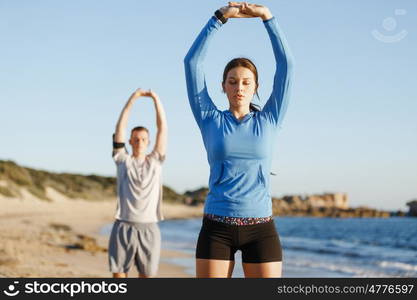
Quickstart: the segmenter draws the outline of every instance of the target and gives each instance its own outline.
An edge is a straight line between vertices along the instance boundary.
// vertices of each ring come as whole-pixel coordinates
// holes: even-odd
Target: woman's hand
[[[231,6],[230,3],[233,3],[229,1],[229,6],[225,6],[219,9],[225,18],[253,18],[254,16],[246,14],[243,13],[240,9],[240,5]],[[234,3],[238,3],[239,2],[232,2]]]
[[[260,5],[256,4],[250,4],[246,2],[229,2],[229,7],[234,8],[238,8],[239,10],[239,14],[251,17],[259,17],[263,20],[267,20],[272,18],[272,15],[269,9],[265,6]]]

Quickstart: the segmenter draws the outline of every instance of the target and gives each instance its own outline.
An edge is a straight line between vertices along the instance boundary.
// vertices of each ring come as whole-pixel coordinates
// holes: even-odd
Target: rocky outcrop
[[[285,196],[282,198],[274,198],[273,201],[277,201],[279,205],[283,205],[283,201],[289,205],[294,209],[304,210],[311,209],[347,209],[349,208],[348,199],[347,194],[341,193],[326,193],[318,196],[317,194],[313,195],[302,196],[296,195]]]
[[[350,208],[349,206],[348,195],[344,193],[326,193],[322,194],[318,194],[302,196],[300,195],[288,195],[281,198],[272,198],[273,214],[281,216],[305,216],[328,217],[390,217],[392,213],[385,211],[381,211],[366,207]],[[204,203],[204,202],[209,190],[204,187],[194,191],[187,191],[185,194],[185,204],[192,205],[196,205]]]
[[[81,250],[88,251],[92,253],[101,252],[107,252],[107,248],[100,246],[97,242],[95,238],[82,234],[78,234],[74,232],[70,226],[63,224],[53,223],[48,225],[50,227],[43,230],[40,236],[40,240],[47,244],[51,246],[61,247],[65,248],[69,250]]]
[[[411,216],[417,216],[417,199],[413,200],[407,203],[407,205],[409,208],[409,210],[408,215]]]
[[[187,191],[184,193],[185,199],[184,198],[184,203],[188,205],[197,205],[202,204],[204,203],[209,191],[209,189],[205,187],[202,187],[198,189],[193,191]]]
[[[350,208],[349,206],[347,194],[341,193],[327,193],[320,195],[310,195],[306,196],[292,195],[272,199],[273,207],[273,215],[289,216],[287,215],[296,216],[306,216],[329,217],[389,217],[392,213],[385,211],[381,211],[366,207]]]
[[[325,212],[337,211],[342,210],[348,210],[349,208],[348,198],[347,194],[341,193],[324,193],[326,194],[319,195],[319,194],[303,196],[297,195],[288,195],[281,198],[272,198],[274,212],[277,214],[300,213],[313,212],[319,214]]]

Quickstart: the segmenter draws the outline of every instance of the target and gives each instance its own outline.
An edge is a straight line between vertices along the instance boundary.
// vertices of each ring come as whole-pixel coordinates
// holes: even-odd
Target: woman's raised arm
[[[184,60],[186,80],[188,96],[191,108],[198,125],[201,127],[202,121],[211,114],[215,113],[217,109],[208,94],[203,66],[203,62],[210,42],[214,34],[224,23],[215,16],[213,16],[204,27],[192,45]],[[239,8],[231,6],[225,6],[219,9],[219,10],[225,19],[232,18],[251,17],[241,13]]]
[[[194,117],[200,128],[203,120],[212,112],[217,110],[208,93],[205,78],[203,66],[203,61],[205,57],[209,43],[212,37],[214,32],[218,30],[221,26],[221,22],[219,21],[213,16],[204,27],[192,45],[184,59],[186,82],[189,101]]]
[[[289,94],[292,76],[293,60],[284,35],[277,23],[276,19],[271,13],[267,7],[260,5],[237,2],[231,2],[230,4],[240,8],[242,12],[262,19],[271,41],[276,63],[276,70],[274,78],[273,89],[270,97],[261,112],[276,126],[280,126],[288,104]]]

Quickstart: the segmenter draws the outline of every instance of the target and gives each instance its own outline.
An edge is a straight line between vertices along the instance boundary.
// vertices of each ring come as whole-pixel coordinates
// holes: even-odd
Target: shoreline
[[[104,234],[103,228],[114,222],[114,216],[116,209],[116,200],[102,201],[71,200],[55,192],[52,197],[53,201],[42,201],[26,192],[21,199],[0,197],[0,277],[95,278],[110,278],[112,274],[108,271],[108,256],[107,252],[108,236]],[[190,270],[191,262],[194,258],[190,252],[165,248],[161,248],[161,257],[157,278],[194,278],[194,270]],[[163,212],[166,220],[201,218],[203,214],[203,206],[190,206],[163,202]],[[292,277],[313,276],[323,273],[310,267],[302,267],[293,264],[294,259],[285,260],[284,272],[285,276]],[[138,276],[133,266],[128,277],[133,278]],[[309,216],[310,218],[321,219],[320,217]]]
[[[43,201],[27,194],[21,199],[0,197],[0,204],[2,208],[0,212],[0,277],[37,277],[110,278],[111,274],[108,269],[108,258],[107,251],[108,237],[100,233],[103,226],[114,222],[114,215],[116,207],[116,200],[110,201],[100,201],[70,200],[62,195],[56,194],[51,202]],[[166,262],[171,258],[187,258],[189,254],[161,248],[161,260],[157,277],[168,278],[191,277],[182,266]],[[192,218],[202,216],[202,206],[194,207],[178,204],[164,203],[163,212],[166,219]],[[128,277],[137,277],[137,272],[133,266]]]

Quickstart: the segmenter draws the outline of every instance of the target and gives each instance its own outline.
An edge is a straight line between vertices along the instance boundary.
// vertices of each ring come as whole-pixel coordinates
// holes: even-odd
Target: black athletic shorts
[[[242,261],[246,263],[282,262],[282,251],[278,234],[275,228],[274,221],[251,225],[232,225],[225,223],[212,220],[204,217],[198,240],[196,251],[196,258],[203,259],[213,259],[234,261],[234,255],[237,250],[241,250],[242,254]]]

